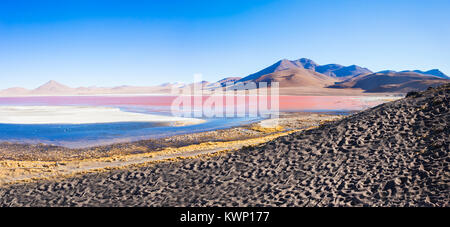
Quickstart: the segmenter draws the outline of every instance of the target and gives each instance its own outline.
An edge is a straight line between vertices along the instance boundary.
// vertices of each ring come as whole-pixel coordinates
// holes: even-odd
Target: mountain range
[[[372,73],[369,69],[365,68],[355,65],[348,66],[344,66],[336,64],[319,65],[312,60],[306,58],[303,58],[293,61],[285,59],[279,61],[274,64],[255,73],[241,79],[240,82],[253,80],[265,75],[287,70],[300,70],[307,74],[314,74],[320,77],[323,76],[321,74],[334,78],[346,78],[356,76],[363,74]]]
[[[381,93],[385,92],[396,93],[404,93],[417,90],[423,90],[431,86],[437,86],[441,84],[450,82],[450,78],[438,69],[433,69],[428,71],[414,70],[407,70],[399,72],[391,70],[386,70],[375,73],[368,69],[360,66],[355,65],[345,66],[337,64],[333,64],[319,65],[312,60],[306,58],[302,58],[297,60],[291,60],[283,59],[270,66],[243,78],[238,81],[243,83],[250,82],[278,82],[281,88],[295,88],[299,90],[307,90],[312,88],[318,90],[329,88],[327,94],[334,92],[329,89],[359,89],[366,93]]]
[[[278,82],[282,93],[285,89],[288,93],[303,94],[302,91],[314,91],[314,94],[321,94],[322,91],[327,94],[343,94],[343,89],[349,94],[360,92],[365,93],[381,93],[385,92],[394,93],[404,93],[417,90],[423,90],[431,86],[437,86],[441,84],[450,82],[450,78],[438,69],[434,69],[426,71],[416,70],[407,70],[398,72],[391,70],[380,71],[375,73],[368,69],[360,66],[355,65],[345,66],[337,64],[330,64],[320,65],[312,60],[305,58],[301,58],[297,60],[283,59],[261,70],[242,78],[240,77],[227,77],[216,82],[201,81],[195,84],[171,83],[166,83],[156,86],[134,86],[104,87],[86,87],[72,88],[52,80],[37,88],[30,90],[20,87],[16,87],[0,90],[0,96],[22,96],[45,95],[86,95],[109,94],[168,94],[173,88],[194,87],[201,87],[205,90],[211,90],[229,85],[229,83],[244,84],[250,82],[266,82],[270,85],[273,82]]]
[[[428,76],[428,74],[423,74],[415,72],[409,71],[403,72],[390,72],[376,73],[358,76],[350,78],[341,82],[336,83],[336,84],[328,87],[333,88],[338,88],[342,89],[349,88],[358,88],[362,89],[366,92],[374,92],[381,93],[386,92],[401,93],[405,93],[411,91],[418,91],[427,89],[429,87],[435,87],[441,84],[450,82],[450,80],[441,78],[436,76]]]

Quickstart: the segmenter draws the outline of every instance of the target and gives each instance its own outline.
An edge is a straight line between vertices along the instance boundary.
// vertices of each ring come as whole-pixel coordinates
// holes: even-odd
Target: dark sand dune
[[[117,170],[106,173],[90,174],[57,182],[44,182],[13,185],[0,189],[0,205],[5,206],[433,206],[448,207],[450,203],[449,139],[450,105],[450,84],[437,89],[430,89],[422,93],[410,94],[407,98],[393,102],[387,103],[336,122],[326,124],[316,129],[283,137],[256,148],[249,148],[203,160],[197,159],[161,163],[131,170]]]

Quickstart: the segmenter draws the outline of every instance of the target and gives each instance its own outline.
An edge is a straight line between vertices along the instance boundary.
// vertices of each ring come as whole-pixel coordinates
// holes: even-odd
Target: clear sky
[[[296,59],[303,57],[311,58],[319,64],[336,63],[347,65],[356,64],[377,71],[388,69],[397,70],[416,69],[425,70],[437,68],[450,75],[450,1],[446,0],[302,0],[197,0],[183,1],[179,0],[163,1],[89,1],[1,0],[0,5],[0,88],[18,86],[34,88],[52,79],[71,86],[155,85],[165,82],[191,82],[195,73],[202,73],[205,80],[213,81],[230,76],[247,76],[283,58]]]

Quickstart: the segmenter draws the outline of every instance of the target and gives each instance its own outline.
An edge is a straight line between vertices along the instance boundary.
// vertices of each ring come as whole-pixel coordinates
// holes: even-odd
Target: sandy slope
[[[323,88],[331,85],[339,81],[338,79],[324,75],[319,73],[304,69],[297,68],[295,69],[290,69],[276,72],[264,75],[252,81],[256,83],[265,82],[269,84],[273,82],[278,82],[280,87],[304,87]]]
[[[449,159],[450,85],[443,88],[427,91],[415,97],[410,97],[376,107],[336,122],[326,124],[319,128],[286,136],[255,148],[249,148],[206,159],[196,159],[162,163],[130,170],[119,170],[101,174],[91,174],[58,182],[45,182],[23,185],[15,185],[0,189],[0,203],[4,206],[183,206],[450,206],[449,189],[450,182]]]

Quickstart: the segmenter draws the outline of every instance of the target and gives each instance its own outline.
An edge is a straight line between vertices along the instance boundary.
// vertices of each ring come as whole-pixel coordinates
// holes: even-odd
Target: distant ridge
[[[32,91],[32,93],[37,94],[44,94],[61,93],[65,93],[74,89],[67,86],[57,82],[53,80],[50,80],[50,81],[40,86]]]
[[[380,72],[366,75],[357,76],[331,86],[329,88],[339,88],[343,89],[348,88],[359,88],[364,90],[367,92],[390,92],[405,93],[411,91],[415,91],[424,90],[430,87],[434,87],[438,86],[442,84],[449,83],[450,81],[439,77],[434,76],[426,75],[420,73],[409,71],[399,72],[385,71]]]
[[[153,86],[149,87],[127,86],[107,87],[84,87],[72,88],[58,82],[54,80],[51,80],[46,83],[32,90],[27,89],[18,87],[5,89],[0,91],[0,96],[45,96],[74,95],[88,95],[111,94],[126,94],[165,93],[169,93],[166,91],[170,91],[170,87],[166,85],[167,86]],[[173,86],[180,86],[177,84],[173,84]]]
[[[364,74],[368,74],[373,73],[373,72],[366,68],[361,67],[356,65],[347,66],[343,66],[338,64],[328,64],[330,65],[325,65],[317,67],[316,70],[318,72],[329,76],[340,77],[351,77],[358,76]]]
[[[281,87],[313,87],[317,89],[327,88],[348,89],[361,89],[366,92],[380,92],[403,93],[410,91],[423,90],[431,86],[436,86],[450,81],[447,76],[437,69],[430,70],[425,72],[420,70],[396,72],[392,70],[386,70],[376,73],[366,68],[356,65],[345,66],[338,64],[333,64],[319,65],[312,60],[305,58],[301,58],[295,61],[284,59],[279,61],[274,64],[255,73],[243,78],[238,82],[246,82],[250,81],[257,82],[278,82]]]
[[[426,71],[418,70],[409,70],[399,71],[402,72],[413,72],[421,74],[430,76],[434,76],[439,77],[445,79],[450,79],[450,77],[445,74],[438,69],[434,69]],[[396,71],[392,70],[383,70],[376,73],[397,73]]]
[[[420,73],[420,74],[436,76],[441,78],[448,79],[450,78],[445,74],[439,70],[437,69],[433,69],[431,70],[426,71],[416,70],[411,71],[413,72]],[[404,72],[412,72],[410,71],[401,71]]]
[[[0,91],[0,95],[4,94],[9,95],[7,94],[23,95],[27,95],[30,91],[27,89],[20,87],[15,87],[11,88],[8,88]]]
[[[320,66],[312,60],[310,59],[304,58],[302,58],[296,61],[297,65],[299,65],[299,64],[303,66],[303,68],[315,71],[316,69],[316,67]]]
[[[221,85],[219,86],[226,86],[227,83],[234,83],[240,80],[241,79],[243,78],[240,77],[227,77],[223,79],[222,79],[216,82],[219,84]]]
[[[282,59],[269,66],[258,71],[243,78],[239,77],[226,77],[216,82],[203,81],[198,83],[193,83],[187,84],[170,82],[155,86],[129,86],[105,87],[84,87],[72,88],[53,80],[51,80],[35,89],[31,90],[19,87],[16,87],[0,90],[0,96],[4,96],[63,95],[92,95],[115,94],[169,94],[173,89],[184,88],[198,88],[209,91],[226,86],[231,82],[238,84],[235,88],[240,84],[248,82],[266,82],[270,85],[273,82],[278,82],[281,88],[287,88],[287,92],[298,95],[305,94],[355,94],[363,92],[375,92],[404,93],[413,90],[423,90],[429,87],[450,82],[450,78],[438,69],[434,69],[426,71],[416,70],[409,70],[398,72],[391,70],[385,70],[375,73],[368,69],[357,65],[344,66],[339,64],[330,64],[320,65],[308,58],[301,58],[297,60]],[[337,89],[345,90],[345,92],[337,91]]]

